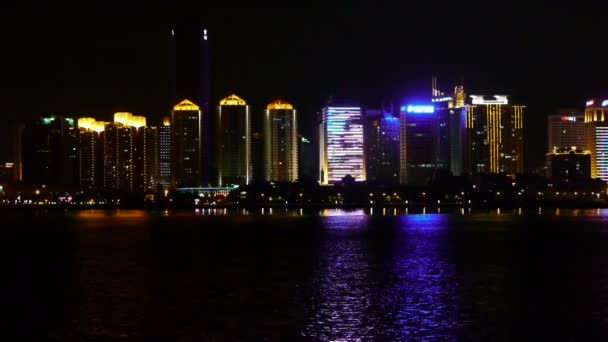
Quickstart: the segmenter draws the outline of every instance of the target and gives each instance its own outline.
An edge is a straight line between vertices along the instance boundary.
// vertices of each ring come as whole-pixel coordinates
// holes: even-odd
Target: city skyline
[[[232,11],[230,6],[182,4],[175,6],[147,6],[143,12],[136,3],[117,10],[116,4],[107,3],[85,13],[83,8],[48,7],[26,8],[16,5],[5,10],[8,54],[1,57],[6,67],[5,81],[8,86],[0,95],[6,105],[0,115],[11,123],[22,117],[31,120],[47,114],[93,116],[110,121],[109,113],[124,111],[143,113],[153,122],[167,115],[167,104],[170,98],[168,73],[170,62],[170,28],[184,19],[183,12],[191,13],[186,19],[197,21],[209,28],[211,63],[211,103],[215,103],[226,94],[234,92],[248,99],[253,108],[260,108],[276,98],[288,98],[298,109],[303,122],[301,130],[307,136],[315,129],[314,117],[329,95],[351,95],[367,107],[378,108],[381,101],[392,100],[396,104],[410,94],[414,97],[426,92],[428,79],[437,74],[441,88],[448,89],[457,84],[489,94],[500,93],[510,94],[514,101],[528,105],[530,113],[526,130],[532,132],[543,129],[546,116],[556,108],[577,106],[586,99],[607,92],[600,56],[591,55],[583,58],[578,49],[598,41],[600,29],[596,28],[600,21],[590,19],[602,12],[593,7],[553,5],[547,12],[525,11],[514,4],[488,14],[489,9],[463,5],[456,14],[449,8],[411,4],[410,10],[420,14],[400,25],[403,14],[390,11],[390,6],[377,8],[360,3],[345,7],[334,4],[297,10],[287,8],[243,7],[238,11]],[[566,27],[552,24],[584,16],[588,19],[580,37],[571,34]],[[545,148],[538,147],[546,142],[542,137],[526,156],[527,166],[534,169],[544,157]],[[288,15],[292,18],[278,32],[266,19]],[[35,59],[34,47],[62,53]],[[476,18],[477,24],[464,20],[452,30],[455,15]],[[328,58],[315,57],[313,50],[331,51]],[[272,54],[265,46],[279,46],[283,54]],[[250,58],[242,58],[240,51],[249,51]],[[454,35],[462,37],[451,41],[445,37]],[[375,53],[384,47],[392,53]],[[319,25],[306,25],[313,18]],[[36,99],[27,106],[16,105]],[[518,25],[510,25],[516,16]],[[8,152],[0,148],[0,157]]]

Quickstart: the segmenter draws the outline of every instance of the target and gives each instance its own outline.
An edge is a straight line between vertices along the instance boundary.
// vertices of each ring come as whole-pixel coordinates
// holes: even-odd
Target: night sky
[[[404,102],[409,97],[430,95],[430,75],[436,75],[445,91],[462,81],[468,94],[509,94],[512,103],[527,104],[526,165],[528,171],[544,163],[545,137],[545,116],[558,107],[582,107],[587,97],[608,95],[608,70],[606,5],[573,5],[566,7],[547,2],[545,7],[533,8],[513,5],[506,1],[500,4],[471,6],[458,2],[444,4],[428,1],[418,4],[402,1],[380,5],[369,2],[338,2],[322,5],[308,3],[299,7],[286,1],[273,6],[240,5],[227,1],[221,6],[201,1],[195,5],[170,1],[155,2],[131,1],[128,6],[121,1],[103,1],[94,6],[90,3],[68,6],[57,2],[2,5],[0,12],[1,48],[0,59],[0,115],[5,131],[8,123],[31,120],[52,113],[109,120],[114,111],[127,111],[146,116],[153,122],[169,113],[169,33],[172,22],[195,18],[208,24],[211,42],[211,82],[213,103],[234,91],[258,110],[277,97],[285,98],[300,109],[304,134],[310,134],[318,111],[329,95],[354,98],[369,107],[376,107],[383,101]],[[3,140],[0,161],[7,159],[8,144]]]

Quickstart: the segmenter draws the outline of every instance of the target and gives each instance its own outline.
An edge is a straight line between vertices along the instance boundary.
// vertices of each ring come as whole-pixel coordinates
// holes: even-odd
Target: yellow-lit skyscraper
[[[216,127],[216,135],[217,185],[222,186],[248,184],[252,176],[251,149],[251,120],[249,107],[243,99],[233,94],[221,100],[217,110],[217,116],[215,121]]]
[[[171,155],[172,185],[174,188],[193,187],[200,187],[204,186],[203,181],[203,149],[202,145],[203,137],[203,114],[199,106],[186,99],[173,107],[170,126],[171,128]]]
[[[77,122],[78,130],[78,142],[79,150],[78,154],[79,164],[79,183],[82,189],[89,190],[99,188],[103,186],[103,168],[104,152],[103,133],[105,129],[106,122],[98,121],[92,118],[79,118]]]
[[[594,99],[587,101],[584,115],[585,127],[585,150],[591,152],[591,178],[599,178],[608,182],[608,99]]]
[[[138,192],[143,191],[145,187],[144,182],[146,166],[145,163],[145,144],[140,141],[145,138],[146,117],[140,116],[133,116],[131,113],[125,112],[114,113],[114,122],[106,124],[103,134],[104,148],[104,188],[111,191],[121,192],[125,193],[130,192]]]
[[[472,95],[472,104],[461,108],[464,122],[464,140],[463,145],[464,171],[471,174],[486,173],[505,173],[511,175],[523,172],[524,161],[523,156],[523,146],[524,141],[523,132],[525,106],[508,104],[507,96],[495,95],[495,99],[488,100],[478,95]]]
[[[298,140],[296,111],[290,103],[278,100],[269,104],[264,114],[264,159],[265,177],[267,181],[295,182],[298,178]]]

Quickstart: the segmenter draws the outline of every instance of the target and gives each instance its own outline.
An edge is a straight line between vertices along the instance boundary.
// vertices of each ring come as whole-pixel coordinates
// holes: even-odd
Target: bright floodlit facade
[[[240,185],[250,183],[252,175],[251,152],[251,120],[249,107],[243,99],[233,94],[221,100],[217,110],[217,116],[215,121],[216,127],[216,138],[214,142],[216,146],[217,170],[217,185],[221,187],[231,185]]]
[[[264,159],[265,177],[267,181],[295,182],[298,178],[298,145],[297,122],[296,111],[291,104],[280,100],[269,103],[264,114]]]
[[[345,176],[349,175],[357,181],[366,181],[362,114],[362,110],[360,106],[349,104],[342,104],[332,103],[323,109],[322,113],[321,122],[319,126],[320,180],[320,184],[327,184],[340,182]]]

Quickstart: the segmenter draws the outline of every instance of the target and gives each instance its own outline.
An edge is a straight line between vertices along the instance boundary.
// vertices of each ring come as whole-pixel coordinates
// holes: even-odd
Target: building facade
[[[399,182],[399,117],[394,115],[392,112],[380,109],[370,109],[365,111],[364,120],[364,135],[366,174],[368,181],[386,184],[395,184]]]
[[[171,175],[172,179],[171,183],[173,188],[190,187],[203,187],[203,171],[204,165],[203,152],[203,114],[199,106],[186,99],[173,107],[170,126],[171,138],[170,144],[171,150]]]
[[[436,113],[433,105],[406,105],[401,108],[400,117],[400,169],[399,180],[401,184],[416,185],[426,185],[430,181],[434,171],[438,168],[439,152],[439,119]]]
[[[505,173],[511,175],[522,173],[524,168],[523,149],[524,144],[523,131],[525,106],[515,105],[509,105],[507,96],[496,95],[495,99],[489,100],[477,95],[472,95],[472,104],[464,107],[462,113],[465,123],[463,157],[464,171],[471,174],[496,173]]]
[[[165,189],[169,189],[171,186],[171,140],[171,120],[169,117],[163,118],[162,126],[159,126],[159,148],[158,146],[159,154],[159,184]]]
[[[216,154],[217,174],[217,185],[221,187],[223,186],[249,184],[252,178],[253,164],[252,166],[251,146],[252,134],[251,125],[250,108],[243,99],[233,94],[221,100],[217,110],[217,115],[215,120],[216,126],[216,137],[214,140],[217,150]]]
[[[104,156],[103,166],[104,176],[103,181],[105,189],[114,192],[129,193],[144,191],[143,176],[146,167],[145,162],[144,151],[142,139],[144,139],[144,132],[146,125],[146,118],[142,116],[134,116],[130,113],[126,112],[119,112],[114,114],[114,122],[106,124],[103,132]]]
[[[548,151],[553,151],[554,147],[559,149],[575,147],[584,148],[585,126],[584,115],[576,110],[571,110],[561,109],[557,115],[549,115],[547,118]]]
[[[76,186],[78,182],[78,160],[76,131],[74,119],[55,115],[42,118],[33,124],[25,127],[21,137],[23,182],[31,184],[37,184],[67,186]]]
[[[264,159],[265,177],[266,181],[295,182],[298,178],[298,159],[299,155],[298,146],[298,132],[296,111],[291,104],[280,100],[268,104],[264,114]]]
[[[585,129],[585,150],[591,152],[591,178],[599,178],[608,182],[608,99],[594,99],[587,101],[584,115]]]
[[[202,113],[201,135],[201,156],[204,167],[200,170],[203,184],[210,184],[210,167],[213,143],[211,139],[212,135],[211,129],[213,125],[211,112],[210,91],[210,59],[209,55],[210,33],[206,26],[195,20],[185,20],[173,25],[170,33],[171,57],[171,106],[183,99],[192,99]]]
[[[559,148],[555,147],[551,152],[547,153],[547,178],[548,178],[555,182],[569,182],[586,180],[591,178],[591,152],[581,150],[574,148]]]
[[[345,176],[349,175],[357,181],[365,181],[366,177],[363,134],[362,111],[361,107],[347,102],[341,103],[337,101],[333,101],[322,110],[321,121],[319,125],[319,159],[320,175],[319,180],[321,184],[339,183]]]
[[[90,190],[103,188],[104,182],[104,135],[105,127],[107,123],[90,118],[79,118],[77,122],[78,128],[79,184],[83,190]]]

